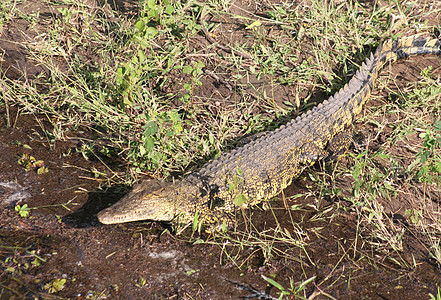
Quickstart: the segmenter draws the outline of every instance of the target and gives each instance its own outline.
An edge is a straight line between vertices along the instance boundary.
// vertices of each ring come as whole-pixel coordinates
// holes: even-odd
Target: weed
[[[25,153],[21,155],[21,156],[18,160],[18,164],[23,167],[26,171],[29,171],[35,168],[37,175],[39,175],[50,172],[48,168],[44,166],[44,161],[42,160],[37,160],[32,156],[27,153]]]
[[[54,279],[44,285],[44,289],[48,291],[48,293],[53,294],[51,293],[56,293],[60,291],[65,287],[66,279],[64,278],[60,279]]]
[[[294,283],[292,279],[290,279],[290,288],[288,289],[285,288],[279,283],[272,278],[262,275],[261,275],[263,279],[273,286],[277,288],[280,292],[279,293],[279,299],[283,299],[285,297],[290,296],[290,298],[303,299],[307,299],[306,295],[302,295],[302,293],[306,288],[306,286],[310,283],[315,280],[315,276],[308,279],[300,283]]]
[[[15,211],[19,214],[19,216],[24,218],[30,216],[30,211],[34,209],[48,208],[53,207],[62,207],[66,209],[67,211],[71,211],[72,210],[68,207],[71,205],[77,205],[77,204],[73,202],[75,198],[72,199],[64,203],[45,205],[33,207],[29,207],[28,204],[18,205],[18,204],[14,207]]]
[[[15,206],[15,210],[20,216],[21,217],[29,217],[30,213],[30,207],[29,209],[28,204],[24,204],[22,205],[17,205]]]

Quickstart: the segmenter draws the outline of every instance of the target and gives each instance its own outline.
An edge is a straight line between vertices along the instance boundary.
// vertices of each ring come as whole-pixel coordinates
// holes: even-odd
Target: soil
[[[284,191],[285,198],[299,194],[310,195],[288,200],[288,206],[298,205],[304,209],[289,213],[282,198],[274,200],[271,205],[281,227],[286,228],[294,236],[300,236],[307,241],[306,245],[279,245],[284,254],[265,260],[262,247],[237,249],[227,243],[194,243],[190,233],[175,235],[166,231],[167,225],[153,222],[139,222],[110,226],[100,224],[96,217],[97,212],[123,196],[128,187],[114,186],[105,190],[99,189],[99,181],[92,176],[90,170],[107,171],[99,161],[85,159],[77,149],[81,146],[74,138],[67,141],[50,141],[44,130],[52,126],[43,116],[26,113],[15,107],[7,109],[1,107],[0,115],[0,261],[15,258],[14,266],[21,271],[20,276],[10,274],[5,265],[0,265],[0,299],[26,298],[173,299],[237,299],[241,297],[259,297],[266,300],[277,296],[278,288],[269,286],[262,276],[272,277],[285,287],[290,287],[290,279],[295,283],[314,277],[312,283],[307,285],[303,295],[310,298],[361,299],[427,299],[429,293],[436,294],[436,289],[441,283],[440,269],[431,259],[425,245],[404,226],[403,250],[396,253],[395,259],[417,266],[407,269],[399,267],[390,260],[385,260],[370,246],[358,240],[357,215],[350,209],[335,213],[327,209],[340,200],[343,207],[350,207],[343,199],[351,193],[352,179],[341,175],[334,184],[342,190],[343,195],[336,197],[326,197],[318,202],[313,183],[305,173]],[[14,80],[31,80],[44,70],[27,57],[27,50],[17,43],[24,38],[21,32],[29,31],[25,23],[9,22],[3,32],[0,42],[0,47],[5,53],[1,67],[4,75]],[[424,66],[433,65],[434,76],[441,76],[440,59],[432,57],[418,57],[394,64],[392,73],[399,86],[418,78]],[[404,188],[402,194],[387,203],[386,214],[392,215],[395,223],[405,222],[404,211],[420,199],[418,186],[409,191]],[[202,81],[201,95],[218,101],[234,91],[207,75]],[[260,206],[248,212],[261,233],[276,227],[273,212]],[[38,176],[35,168],[28,171],[17,161],[25,152],[42,161],[50,172]],[[275,99],[292,101],[294,91],[286,85],[276,90]],[[136,8],[136,1],[115,1],[114,9],[133,12]],[[48,286],[56,279],[66,279],[63,289],[50,294]],[[31,206],[31,217],[21,217],[14,209],[15,205]],[[379,147],[388,134],[387,130],[371,145],[372,149]],[[34,1],[43,13],[51,14],[40,1]],[[392,117],[385,114],[379,122],[393,123]],[[119,160],[107,162],[114,168],[121,168]],[[375,109],[378,103],[371,101],[365,110]],[[240,255],[236,261],[229,259],[227,253]],[[403,148],[397,145],[395,152],[403,157]],[[208,234],[202,233],[201,239],[212,240]],[[89,132],[75,132],[76,135],[90,136]],[[39,265],[32,264],[36,257],[41,257]],[[356,124],[361,131],[369,125]],[[440,194],[434,194],[433,199],[440,199]],[[26,38],[34,38],[30,32]],[[21,77],[24,71],[28,78]]]

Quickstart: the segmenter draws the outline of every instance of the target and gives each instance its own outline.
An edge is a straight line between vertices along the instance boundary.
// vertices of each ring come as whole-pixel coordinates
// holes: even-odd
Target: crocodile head
[[[124,197],[119,201],[111,206],[103,210],[98,213],[98,220],[104,224],[112,224],[136,221],[144,220],[165,221],[171,221],[174,217],[176,213],[176,189],[173,184],[166,186],[162,183],[151,181],[145,181],[134,186],[131,192]]]

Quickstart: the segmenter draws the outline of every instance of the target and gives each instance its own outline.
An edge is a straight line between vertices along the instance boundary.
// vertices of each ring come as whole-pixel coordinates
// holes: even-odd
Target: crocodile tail
[[[377,48],[376,52],[371,54],[365,61],[349,82],[338,92],[303,116],[295,121],[306,123],[308,116],[313,116],[315,112],[323,112],[324,123],[329,124],[334,124],[326,129],[322,129],[316,132],[316,136],[320,136],[324,140],[329,140],[329,138],[342,131],[345,127],[351,123],[354,118],[361,110],[363,105],[369,97],[379,73],[384,66],[386,64],[408,56],[424,54],[441,54],[441,41],[434,38],[423,37],[422,35],[415,35],[410,37],[406,37],[399,39],[386,41]]]
[[[380,45],[373,56],[374,60],[373,59],[374,64],[370,72],[375,79],[382,68],[386,64],[397,60],[403,58],[416,55],[430,54],[441,55],[441,42],[438,38],[425,37],[420,34],[412,36],[387,41]]]
[[[387,41],[379,45],[375,53],[371,53],[370,57],[367,58],[355,75],[345,87],[334,96],[336,98],[345,98],[346,94],[351,93],[359,94],[355,97],[348,97],[351,109],[350,112],[352,118],[347,118],[350,122],[354,116],[360,112],[363,105],[368,98],[373,87],[375,81],[384,65],[409,56],[427,54],[441,54],[441,41],[436,38],[425,37],[420,34]]]

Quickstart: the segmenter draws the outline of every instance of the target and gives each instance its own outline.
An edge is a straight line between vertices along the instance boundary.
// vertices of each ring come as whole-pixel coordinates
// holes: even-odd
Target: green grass
[[[60,18],[44,20],[49,23],[41,38],[27,45],[32,58],[52,71],[35,81],[25,84],[3,80],[2,85],[6,87],[5,101],[7,105],[20,105],[27,112],[47,114],[54,125],[54,130],[48,134],[50,140],[63,139],[68,128],[87,127],[92,130],[98,128],[104,136],[113,135],[105,140],[106,147],[117,149],[118,156],[130,162],[134,172],[148,171],[157,176],[166,176],[172,171],[182,172],[198,160],[213,156],[238,137],[270,127],[270,121],[278,125],[277,118],[306,105],[298,96],[285,107],[281,107],[266,90],[260,90],[247,81],[248,76],[272,80],[270,90],[277,89],[280,84],[292,84],[296,90],[334,92],[347,81],[346,75],[354,70],[367,53],[362,47],[377,45],[382,38],[394,36],[384,23],[396,12],[386,7],[364,7],[359,4],[324,5],[319,1],[312,1],[310,6],[275,5],[269,4],[265,11],[267,16],[261,17],[242,10],[240,14],[231,14],[229,5],[216,2],[202,3],[191,1],[184,5],[179,3],[147,1],[140,5],[140,14],[136,20],[124,20],[122,15],[116,17],[106,8],[90,9],[81,4],[67,1],[56,6]],[[237,87],[234,98],[215,114],[203,110],[201,104],[211,100],[199,96],[203,77],[208,78],[203,69],[212,69],[215,73],[218,62],[227,73],[220,74]],[[208,50],[197,44],[195,36],[201,35],[201,24],[205,24],[211,34],[235,51],[248,54],[252,59],[246,60],[233,52],[220,55],[212,45]],[[245,26],[258,22],[256,26],[245,30],[246,44],[240,40],[224,41],[220,34],[224,29],[222,23],[206,23],[207,16]],[[250,89],[256,90],[252,102],[243,94]],[[238,120],[230,117],[237,110],[243,114]],[[265,34],[270,28],[278,34],[273,37]],[[90,52],[96,53],[92,61],[86,56]],[[41,29],[38,22],[33,27],[37,32]],[[84,30],[78,30],[80,17]],[[409,22],[416,22],[410,16]]]
[[[299,3],[263,4],[260,15],[225,1],[141,1],[135,18],[131,19],[107,6],[89,7],[77,1],[44,2],[55,10],[57,18],[45,17],[23,8],[27,0],[0,3],[0,31],[15,18],[26,20],[37,36],[24,44],[30,58],[47,70],[31,81],[0,78],[1,94],[0,107],[5,108],[8,126],[15,126],[16,119],[10,112],[14,107],[21,114],[35,114],[52,123],[52,128],[43,130],[48,143],[66,139],[68,132],[92,132],[99,137],[95,142],[83,137],[84,145],[78,149],[86,158],[115,156],[127,163],[127,169],[97,174],[107,184],[132,183],[143,174],[164,178],[172,174],[183,174],[234,145],[241,137],[276,127],[292,116],[314,105],[317,98],[334,93],[343,86],[365,58],[383,39],[433,31],[425,20],[440,10],[417,2],[387,1],[381,5],[315,0]],[[324,172],[308,170],[309,175],[301,179],[309,182],[309,188],[299,198],[313,199],[308,206],[296,205],[296,199],[288,199],[290,214],[300,210],[313,210],[320,225],[304,231],[297,222],[280,223],[269,203],[276,227],[261,231],[253,225],[253,220],[245,219],[246,228],[195,242],[219,245],[225,257],[240,269],[246,267],[252,251],[261,251],[265,262],[280,258],[300,264],[298,253],[310,264],[309,235],[320,236],[323,224],[349,212],[356,213],[357,233],[350,252],[360,254],[375,265],[390,262],[397,268],[414,269],[416,265],[402,258],[404,233],[408,231],[422,235],[422,242],[437,264],[441,264],[439,207],[432,207],[431,192],[439,195],[441,166],[441,122],[434,117],[440,114],[440,82],[427,67],[417,82],[402,84],[386,71],[380,79],[373,98],[381,102],[381,108],[371,108],[359,122],[375,127],[373,140],[385,134],[388,141],[377,151],[366,150],[347,155],[346,162],[327,165]],[[403,212],[410,226],[394,222],[386,211],[384,203],[406,193],[418,196]],[[221,86],[208,97],[203,90],[216,81]],[[349,178],[352,183],[350,190],[338,184],[339,179]],[[295,294],[295,284],[288,289],[280,285],[281,294]],[[381,258],[358,248],[367,243]],[[396,146],[411,149],[402,157],[394,150]],[[333,286],[330,276],[317,284]],[[387,122],[390,113],[400,116],[394,122]],[[324,199],[335,200],[332,206],[323,206]],[[356,259],[349,254],[343,253],[341,259]],[[208,42],[204,29],[216,43]],[[310,278],[306,273],[301,275],[304,281]],[[229,50],[221,51],[219,45]]]

